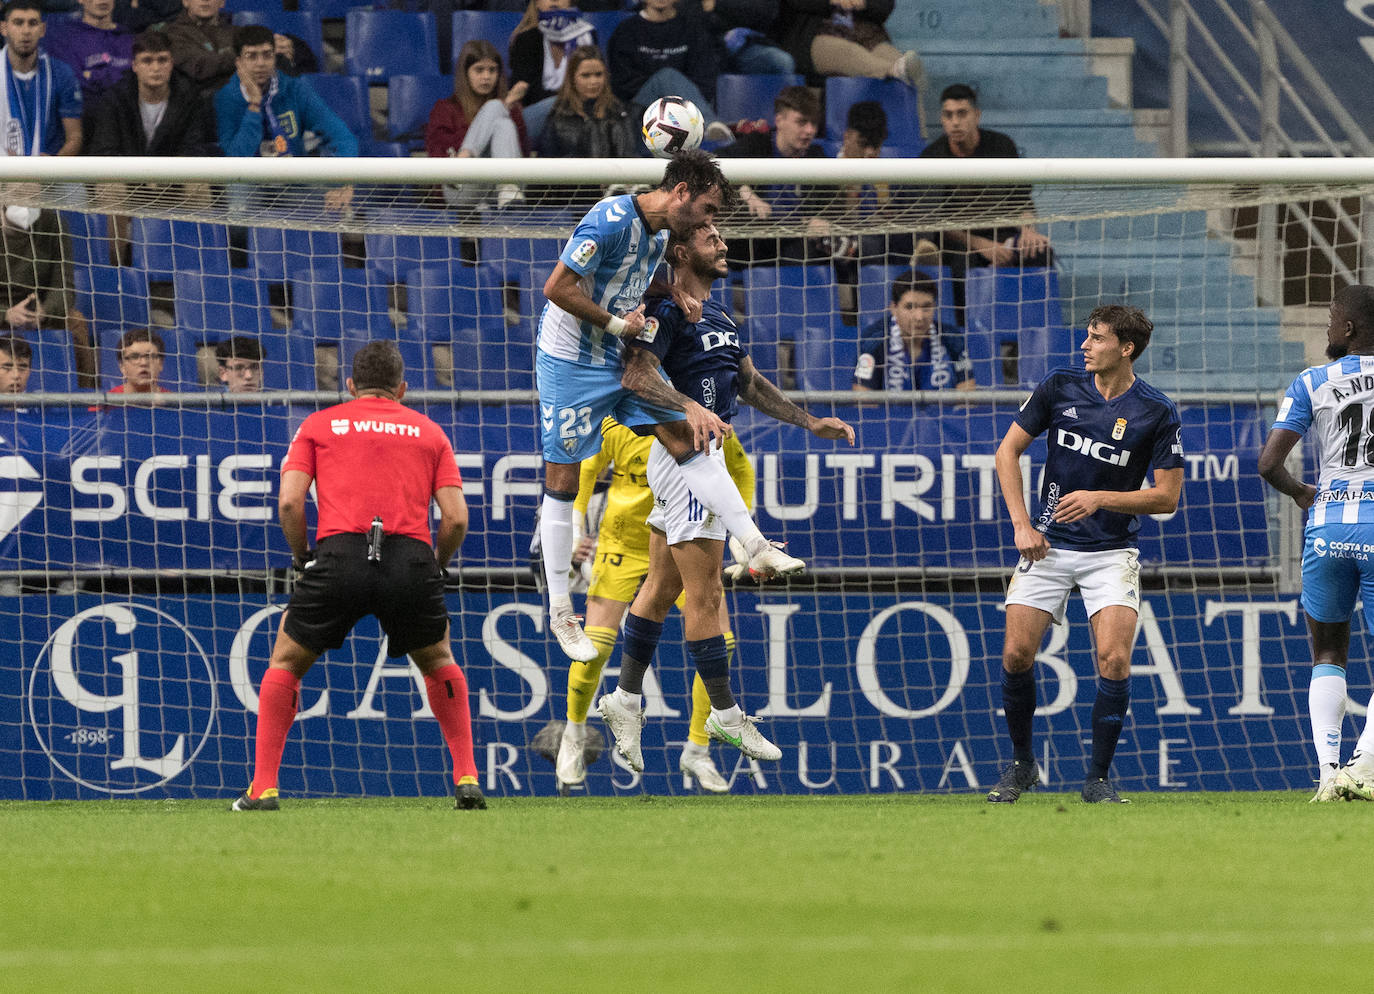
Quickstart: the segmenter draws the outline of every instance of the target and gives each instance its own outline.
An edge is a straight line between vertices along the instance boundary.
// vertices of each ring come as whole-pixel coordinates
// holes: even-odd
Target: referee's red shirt
[[[318,510],[316,541],[338,533],[367,533],[375,516],[381,516],[385,533],[407,535],[432,545],[429,511],[432,495],[443,486],[461,486],[461,477],[451,444],[439,426],[425,416],[389,399],[366,396],[313,413],[304,421],[291,442],[282,471],[297,470],[310,474],[315,479]]]

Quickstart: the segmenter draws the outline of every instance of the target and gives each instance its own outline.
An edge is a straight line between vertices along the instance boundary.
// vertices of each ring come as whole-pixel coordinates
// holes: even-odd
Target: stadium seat
[[[583,17],[592,24],[596,32],[597,44],[604,52],[607,48],[610,37],[618,25],[632,15],[631,11],[619,10],[617,11],[596,11],[583,13]]]
[[[819,334],[806,334],[797,344],[794,352],[796,367],[798,387],[805,390],[846,390],[851,388],[858,356],[859,342],[853,334],[830,336]]]
[[[396,339],[392,335],[377,333],[365,335],[351,330],[340,342],[339,361],[346,377],[357,351],[370,340],[387,339],[395,341],[405,365],[405,379],[409,389],[445,389],[438,382],[435,373],[433,358],[427,343],[405,339]],[[455,382],[452,389],[476,389],[475,382],[469,383],[465,380],[461,383]],[[455,381],[463,374],[455,370]]]
[[[519,299],[519,314],[524,322],[531,324],[536,321],[544,306],[543,287],[555,268],[565,240],[554,238],[483,238],[479,244],[479,279],[482,285],[495,287],[510,286],[516,287]]]
[[[452,346],[455,370],[461,366],[466,372],[468,389],[530,389],[533,385],[533,358],[532,335],[508,334],[503,315],[501,295],[497,289],[479,287],[476,269],[459,263],[444,267],[427,267],[413,270],[406,275],[408,326],[407,334],[431,345]]]
[[[359,0],[298,0],[298,10],[307,11],[322,19],[338,20],[344,19],[350,11],[362,9],[367,10],[372,10],[375,4]]]
[[[438,72],[439,66],[435,23],[433,14],[390,10],[381,11],[353,9],[349,11],[346,18],[345,61],[348,73],[373,82],[385,82],[393,73]]]
[[[244,13],[259,15],[275,14],[281,12],[283,5],[281,0],[226,0],[224,10],[234,16],[234,24],[265,23],[257,21],[240,21],[237,15]]]
[[[176,327],[191,332],[211,331],[223,336],[242,335],[259,336],[271,327],[266,286],[252,276],[177,272],[174,277]]]
[[[229,235],[227,226],[180,220],[171,221],[148,217],[133,217],[130,223],[130,238],[133,250],[133,266],[145,272],[150,281],[170,281],[175,271],[203,272],[227,274],[230,268]]]
[[[317,343],[340,341],[352,332],[367,334],[387,317],[386,289],[383,285],[369,278],[369,270],[358,269],[327,270],[292,273],[290,281],[291,329]]]
[[[1072,363],[1074,356],[1073,331],[1064,325],[1057,272],[1050,268],[1000,269],[985,267],[969,270],[966,284],[966,316],[970,355],[974,353],[975,339],[987,342],[995,358],[1005,346],[1015,345],[1019,356],[1017,380],[1023,385],[1034,385],[1056,366]]]
[[[387,136],[389,140],[405,143],[413,149],[422,149],[429,115],[435,104],[453,93],[454,82],[451,76],[398,74],[391,77],[388,83]]]
[[[811,338],[818,340],[831,338],[839,313],[833,274],[829,266],[801,266],[777,267],[757,266],[745,270],[744,279],[747,321],[743,330],[742,341],[760,370],[775,382],[782,371],[779,359],[779,345],[783,340],[795,344]]]
[[[882,104],[887,115],[889,134],[886,144],[916,154],[926,146],[921,136],[918,112],[919,100],[916,90],[907,83],[890,79],[882,80],[863,77],[828,77],[825,85],[826,137],[836,140],[843,138],[848,111],[853,104],[860,101],[875,100]]]
[[[128,267],[104,266],[75,267],[75,293],[78,309],[90,320],[98,335],[104,329],[118,328],[122,332],[125,328],[149,325],[149,291],[147,275],[143,271]]]
[[[105,266],[111,263],[108,229],[108,215],[101,213],[90,213],[82,211],[60,211],[60,216],[69,236],[72,252],[72,264],[79,266]]]
[[[786,87],[805,83],[801,75],[754,75],[725,73],[717,76],[716,106],[717,112],[722,120],[732,122],[744,119],[765,119],[771,124],[774,116],[773,103],[779,92]]]
[[[406,273],[417,268],[446,265],[461,255],[460,240],[448,235],[423,235],[399,232],[394,230],[370,230],[364,233],[364,241],[367,269],[376,273],[383,283],[403,283]],[[404,224],[435,224],[437,211],[420,209],[414,212],[380,211],[376,218],[379,228],[386,229]]]
[[[314,55],[319,66],[325,66],[325,56],[320,15],[311,10],[284,11],[270,4],[253,2],[252,7],[228,8],[234,13],[233,20],[235,25],[264,25],[278,33],[294,36],[304,42]]]
[[[372,136],[373,131],[369,107],[368,88],[366,82],[354,76],[319,73],[304,76],[322,99],[340,118],[350,131],[358,137],[362,151],[373,150]]]
[[[522,18],[523,13],[504,11],[455,11],[452,16],[451,29],[450,66],[457,66],[459,52],[468,40],[485,40],[493,44],[502,55],[504,61],[509,49],[510,36]]]
[[[64,329],[26,330],[18,334],[33,350],[31,375],[28,387],[29,391],[56,392],[75,392],[78,388],[76,378],[73,347],[69,333]]]
[[[290,274],[306,270],[342,267],[342,253],[340,235],[335,231],[322,231],[255,227],[248,230],[248,254],[249,268],[257,272],[260,277],[271,282],[285,282]]]

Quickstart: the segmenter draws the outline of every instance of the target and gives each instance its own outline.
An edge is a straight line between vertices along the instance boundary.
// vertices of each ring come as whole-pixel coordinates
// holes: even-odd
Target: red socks
[[[278,775],[286,738],[298,709],[299,679],[286,670],[271,668],[266,672],[260,688],[255,757],[255,770],[249,796],[257,798],[265,791],[278,787]]]
[[[477,772],[474,757],[467,681],[461,669],[457,664],[448,664],[425,677],[429,703],[440,725],[443,736],[451,752],[455,784],[466,778],[476,778]]]

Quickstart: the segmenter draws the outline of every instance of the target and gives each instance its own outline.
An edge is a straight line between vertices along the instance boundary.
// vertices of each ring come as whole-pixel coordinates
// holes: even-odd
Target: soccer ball
[[[654,155],[663,158],[670,158],[674,153],[699,147],[702,141],[704,132],[704,119],[699,109],[691,102],[678,96],[666,96],[654,101],[645,112],[642,123],[642,134],[645,144]]]

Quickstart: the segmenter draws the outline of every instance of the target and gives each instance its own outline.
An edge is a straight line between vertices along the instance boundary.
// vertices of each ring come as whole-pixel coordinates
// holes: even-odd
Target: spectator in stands
[[[820,257],[830,259],[830,247],[824,243],[830,229],[826,215],[835,210],[832,195],[823,188],[798,184],[769,186],[756,190],[746,183],[739,187],[740,198],[752,218],[773,223],[784,222],[806,232],[809,237],[732,240],[732,250],[738,243],[742,255],[730,261],[736,266],[779,262],[796,264]],[[721,158],[826,158],[826,152],[815,140],[822,117],[820,101],[810,89],[803,85],[783,88],[775,99],[773,130],[744,133],[736,141],[718,152]]]
[[[85,317],[74,307],[70,241],[57,211],[23,205],[22,200],[38,191],[11,184],[8,191],[15,201],[0,209],[0,300],[5,308],[5,325],[12,330],[65,326],[72,339],[80,384],[89,388],[95,385],[95,358]],[[41,53],[38,48],[45,29],[37,0],[11,0],[0,12],[0,35],[5,38],[4,56],[0,63],[0,129],[7,155],[76,155],[81,149],[81,92],[74,73],[67,64]]]
[[[164,367],[166,350],[163,340],[157,332],[148,328],[137,327],[128,329],[120,338],[118,349],[118,365],[124,380],[107,392],[117,394],[165,393],[169,391],[159,383]]]
[[[236,71],[237,54],[234,46],[235,30],[229,15],[223,12],[224,0],[183,0],[184,11],[167,24],[166,28],[176,69],[191,79],[204,97],[210,98],[226,84]]]
[[[1017,225],[940,231],[930,237],[940,248],[941,262],[951,268],[954,278],[954,301],[959,322],[963,325],[964,286],[966,270],[971,267],[994,266],[1047,265],[1053,260],[1049,240],[1030,223]],[[941,92],[941,122],[943,134],[922,151],[921,158],[1019,158],[1015,142],[1005,134],[980,127],[981,114],[974,89],[964,84],[953,84]],[[1035,211],[1028,186],[998,187],[953,186],[942,191],[941,210],[953,214],[974,215],[989,214],[1030,216]]]
[[[218,376],[228,392],[261,392],[263,388],[263,363],[266,357],[265,350],[258,340],[250,336],[234,336],[218,343],[214,349],[218,364]]]
[[[935,282],[913,271],[905,271],[892,283],[889,314],[866,329],[864,343],[854,374],[853,389],[857,391],[887,391],[953,389],[970,390],[976,386],[961,334],[943,331],[936,320],[938,289]]]
[[[593,45],[576,48],[566,61],[567,72],[544,130],[539,139],[538,149],[541,156],[597,158],[632,157],[638,154],[635,131],[626,108],[615,96],[609,85],[607,67],[600,49]]]
[[[520,99],[527,131],[534,140],[540,135],[566,77],[569,59],[577,48],[596,45],[595,30],[570,0],[530,0],[523,18],[512,34],[509,47],[511,85],[510,92]]]
[[[454,74],[454,91],[452,96],[437,101],[430,114],[425,132],[426,150],[430,158],[454,157],[458,158],[479,157],[506,158],[524,157],[531,150],[518,95],[507,88],[500,54],[491,43],[480,40],[470,40],[461,49]],[[491,184],[449,184],[444,187],[444,198],[450,205],[465,209],[475,207],[486,199],[491,191]],[[517,184],[496,185],[496,206],[503,208],[524,197]]]
[[[780,11],[780,0],[686,0],[682,9],[689,14],[699,11],[705,17],[708,31],[718,43],[718,59],[723,72],[765,75],[786,75],[795,72],[794,59],[770,36]]]
[[[43,47],[48,54],[67,63],[74,71],[81,86],[87,118],[85,132],[89,136],[92,114],[101,96],[123,77],[131,66],[134,33],[113,20],[114,0],[78,0],[81,10],[79,18],[56,18],[50,26]]]
[[[713,104],[718,66],[716,46],[702,17],[678,12],[678,0],[643,0],[641,11],[620,23],[612,34],[607,49],[611,73],[611,86],[616,96],[639,113],[656,99],[670,95],[680,96],[696,104],[707,123],[705,138],[709,141],[730,141],[734,134],[718,119]]]
[[[10,335],[0,337],[0,393],[19,394],[27,392],[28,383],[32,370],[32,349],[28,342],[17,336]]]
[[[919,89],[924,85],[922,63],[914,51],[901,52],[895,47],[883,26],[894,8],[894,0],[782,0],[778,30],[784,47],[792,54],[798,72],[809,75],[893,78],[906,81]]]
[[[109,90],[90,119],[93,126],[84,150],[90,155],[153,156],[213,155],[218,152],[211,127],[196,89],[185,77],[174,73],[170,44],[165,34],[147,30],[133,42],[132,73]]]
[[[306,78],[281,75],[276,68],[276,39],[271,30],[259,25],[248,25],[235,30],[236,73],[214,96],[220,143],[226,155],[243,157],[302,156],[306,151],[304,136],[307,130],[322,138],[328,153],[340,157],[357,157],[359,140],[317,94]],[[335,210],[351,203],[352,187],[339,187],[325,192],[325,206]]]

